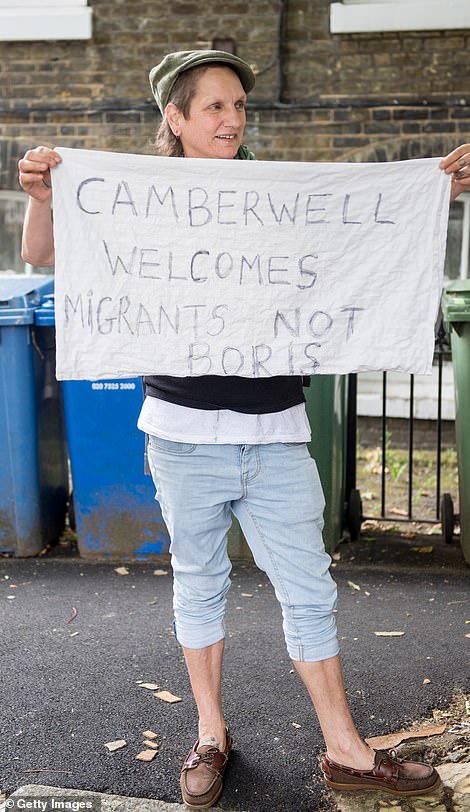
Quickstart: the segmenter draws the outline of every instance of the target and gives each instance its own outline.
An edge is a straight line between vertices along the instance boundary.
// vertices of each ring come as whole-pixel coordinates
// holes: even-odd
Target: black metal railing
[[[368,515],[363,512],[362,520],[368,519],[388,521],[427,523],[434,524],[441,520],[442,460],[443,422],[442,413],[443,385],[443,368],[444,360],[451,360],[451,354],[449,340],[441,320],[436,333],[434,363],[437,367],[437,413],[435,421],[435,471],[436,477],[434,515],[416,515],[413,510],[414,482],[415,419],[415,376],[410,374],[409,395],[409,412],[407,422],[407,459],[408,477],[406,501],[399,515],[394,509],[393,516],[387,513],[387,459],[389,451],[387,430],[389,418],[387,414],[387,397],[388,373],[382,373],[382,413],[380,419],[381,430],[380,443],[381,454],[380,469],[380,509],[378,514]],[[348,398],[347,453],[346,476],[346,494],[350,494],[362,484],[357,482],[357,375],[352,373],[349,377]]]

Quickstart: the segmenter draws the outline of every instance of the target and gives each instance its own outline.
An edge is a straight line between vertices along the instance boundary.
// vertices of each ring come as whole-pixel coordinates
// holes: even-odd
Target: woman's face
[[[214,66],[206,70],[197,83],[196,93],[192,101],[187,119],[179,112],[178,122],[179,134],[185,157],[198,158],[215,158],[230,159],[234,158],[242,142],[246,121],[245,107],[246,95],[237,74],[229,68]]]

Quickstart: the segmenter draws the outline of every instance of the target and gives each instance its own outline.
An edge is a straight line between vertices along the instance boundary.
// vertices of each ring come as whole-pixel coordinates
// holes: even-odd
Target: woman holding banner
[[[336,592],[322,538],[324,500],[316,466],[306,448],[311,433],[306,416],[301,377],[248,378],[208,376],[182,378],[154,375],[144,378],[146,396],[138,426],[149,435],[149,457],[158,498],[170,534],[174,587],[175,635],[182,646],[199,715],[199,737],[182,766],[181,785],[184,802],[192,808],[208,808],[216,802],[223,790],[223,777],[233,742],[222,711],[221,676],[224,647],[224,610],[231,566],[227,554],[227,537],[232,513],[237,516],[258,566],[268,574],[282,608],[287,650],[314,703],[327,747],[321,767],[328,786],[344,790],[375,788],[397,795],[421,795],[438,787],[439,778],[434,768],[370,749],[355,729],[344,689],[334,613]],[[163,119],[155,144],[159,155],[192,158],[254,160],[254,156],[243,144],[246,98],[256,81],[250,65],[232,54],[218,51],[190,51],[170,54],[150,72],[151,86]],[[23,259],[39,266],[55,262],[51,216],[51,172],[61,159],[53,149],[39,147],[29,151],[19,163],[19,182],[30,197],[24,228]],[[453,176],[452,198],[470,187],[470,144],[461,145],[441,161],[441,168]]]

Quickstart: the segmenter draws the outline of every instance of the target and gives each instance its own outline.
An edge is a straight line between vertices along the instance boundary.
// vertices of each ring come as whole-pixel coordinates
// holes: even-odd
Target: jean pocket
[[[149,447],[155,451],[164,452],[180,456],[190,454],[197,448],[197,444],[170,440],[154,436],[155,435],[149,435],[149,439],[148,441]]]
[[[300,441],[296,442],[282,442],[281,444],[282,446],[291,447],[301,447],[306,445],[307,444],[303,441]]]

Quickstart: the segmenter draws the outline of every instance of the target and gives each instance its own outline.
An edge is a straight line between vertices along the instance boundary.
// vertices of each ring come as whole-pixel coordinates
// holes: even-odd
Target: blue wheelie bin
[[[152,478],[144,473],[145,435],[135,426],[143,400],[142,382],[139,378],[100,381],[62,381],[65,421],[72,482],[71,511],[71,523],[76,531],[80,556],[90,558],[143,559],[168,553],[169,537],[156,499]],[[36,311],[35,320],[37,325],[55,325],[53,300],[49,299]]]
[[[34,314],[46,295],[53,291],[53,278],[44,276],[0,275],[0,441],[2,452],[0,459],[0,550],[22,557],[35,555],[46,545],[58,539],[64,530],[68,489],[68,470],[64,421],[60,388],[55,378],[55,337],[35,329]]]

